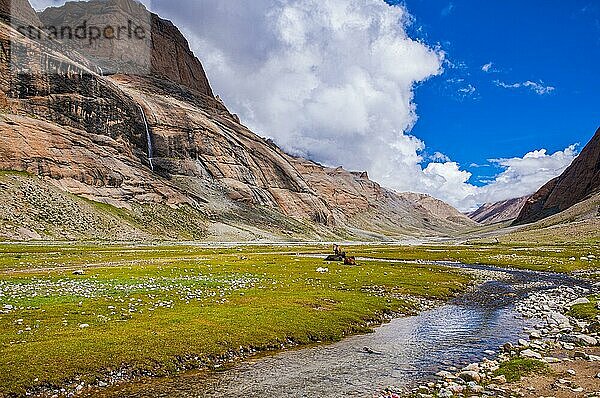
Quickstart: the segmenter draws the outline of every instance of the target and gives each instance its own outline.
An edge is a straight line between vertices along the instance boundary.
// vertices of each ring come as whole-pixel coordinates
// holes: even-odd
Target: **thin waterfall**
[[[150,132],[149,127],[145,113],[141,105],[139,104],[138,103],[138,107],[142,116],[143,121],[145,126],[147,142],[148,155],[148,159],[150,166],[151,170],[154,171],[153,160],[153,150]]]

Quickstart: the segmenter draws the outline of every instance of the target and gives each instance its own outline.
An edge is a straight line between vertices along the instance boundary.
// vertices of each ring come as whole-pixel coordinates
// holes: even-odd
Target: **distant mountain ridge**
[[[513,220],[517,218],[530,196],[529,195],[523,197],[511,199],[494,203],[487,203],[483,205],[478,209],[468,214],[469,218],[477,222],[484,224],[491,224]]]
[[[574,205],[583,201],[600,191],[600,127],[595,134],[571,165],[558,177],[548,182],[529,199],[513,224],[517,225],[535,222],[566,210]]]

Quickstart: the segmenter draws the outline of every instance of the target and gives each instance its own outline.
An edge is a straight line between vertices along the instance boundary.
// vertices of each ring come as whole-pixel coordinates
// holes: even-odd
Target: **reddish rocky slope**
[[[592,139],[562,175],[548,182],[528,200],[514,224],[524,224],[537,221],[563,211],[599,192],[600,192],[600,127]]]
[[[469,218],[477,222],[484,224],[491,224],[513,220],[517,218],[530,196],[525,196],[519,198],[511,199],[494,203],[487,203],[483,205],[475,211],[468,214]]]

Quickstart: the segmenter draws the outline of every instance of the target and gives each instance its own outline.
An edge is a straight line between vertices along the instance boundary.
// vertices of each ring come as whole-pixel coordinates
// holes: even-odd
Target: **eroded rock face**
[[[183,85],[204,95],[214,97],[211,88],[201,63],[192,52],[186,39],[170,21],[165,20],[150,12],[140,3],[130,0],[95,0],[87,2],[68,2],[64,6],[49,8],[40,13],[40,18],[45,27],[80,26],[85,22],[89,26],[97,27],[102,29],[107,26],[128,28],[123,30],[123,35],[129,38],[125,40],[108,40],[103,38],[91,42],[87,39],[69,41],[100,66],[104,73],[125,73],[143,75],[155,75]],[[130,29],[140,28],[140,36],[131,36]]]
[[[514,224],[523,224],[537,221],[563,211],[584,200],[588,197],[600,191],[600,127],[592,139],[562,175],[550,181],[546,184],[528,200]]]
[[[12,20],[15,24],[19,24],[23,23],[35,26],[39,26],[40,22],[36,13],[27,0],[0,0],[0,17],[9,23]]]

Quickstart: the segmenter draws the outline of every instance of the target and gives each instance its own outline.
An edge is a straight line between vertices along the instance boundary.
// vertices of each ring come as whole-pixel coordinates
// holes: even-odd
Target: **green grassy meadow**
[[[78,243],[8,244],[0,246],[0,393],[20,395],[38,388],[63,385],[73,381],[91,383],[105,379],[107,373],[123,370],[130,375],[168,375],[184,370],[224,364],[253,353],[293,346],[335,341],[354,333],[368,332],[372,326],[383,322],[385,314],[415,312],[411,297],[446,299],[465,288],[471,279],[458,270],[420,262],[398,263],[386,259],[466,262],[563,272],[598,269],[598,248],[592,245],[548,246],[485,245],[411,246],[372,245],[345,247],[350,255],[380,260],[359,260],[359,266],[346,266],[303,255],[330,252],[330,246],[257,246],[214,248],[189,245],[91,244]]]
[[[297,255],[297,251],[319,253],[330,249],[321,247],[284,248],[280,247],[258,247],[211,249],[188,246],[88,245],[80,244],[42,245],[0,244],[0,392],[19,394],[36,387],[59,386],[74,379],[89,383],[102,379],[107,372],[122,369],[134,374],[166,375],[182,370],[206,366],[240,354],[295,345],[334,341],[353,333],[365,332],[382,320],[385,313],[395,312],[410,313],[415,311],[407,296],[415,296],[445,299],[463,288],[470,280],[457,271],[435,266],[394,264],[384,261],[364,261],[357,268]],[[319,267],[327,267],[329,272],[316,272]],[[83,269],[83,276],[73,273]]]

